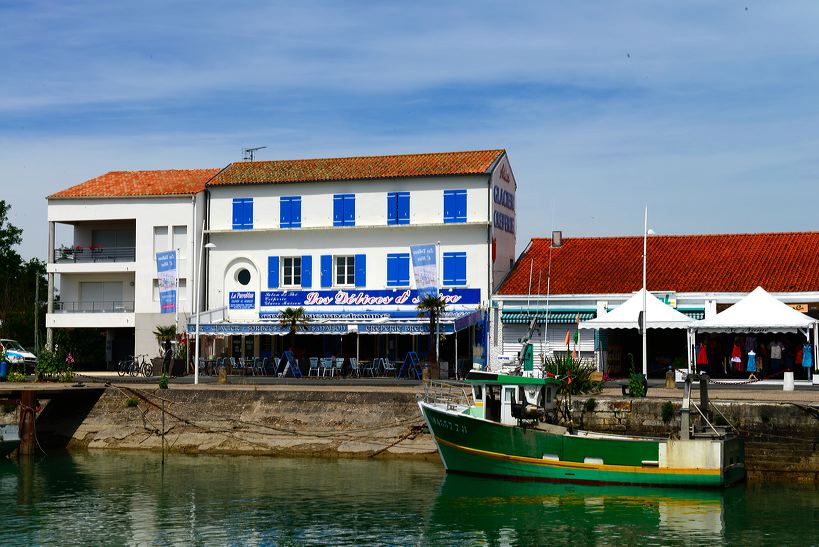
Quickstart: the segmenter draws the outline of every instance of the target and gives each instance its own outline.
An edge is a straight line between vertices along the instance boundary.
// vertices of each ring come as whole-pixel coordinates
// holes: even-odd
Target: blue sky
[[[518,250],[532,237],[548,235],[553,226],[568,236],[642,235],[644,205],[649,205],[649,225],[659,234],[817,230],[819,150],[819,5],[815,2],[488,2],[158,2],[54,2],[0,2],[0,147],[3,198],[12,203],[11,221],[24,229],[23,255],[44,257],[46,246],[46,195],[112,170],[218,167],[240,160],[242,147],[266,145],[256,159],[275,159],[506,148],[518,183]]]

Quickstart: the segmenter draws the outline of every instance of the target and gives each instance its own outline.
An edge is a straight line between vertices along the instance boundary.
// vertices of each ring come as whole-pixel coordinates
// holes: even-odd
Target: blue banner
[[[229,292],[229,308],[238,310],[243,309],[248,309],[252,310],[255,309],[255,291],[240,291],[238,292]]]
[[[261,291],[260,304],[262,308],[305,307],[337,307],[344,308],[355,307],[376,309],[386,306],[393,307],[397,306],[416,307],[422,298],[421,291],[412,289],[386,290],[325,290]],[[480,304],[480,289],[475,288],[471,289],[458,288],[456,289],[442,290],[440,294],[447,304],[454,306],[474,306]]]
[[[176,313],[177,297],[177,274],[176,253],[175,249],[170,251],[157,252],[156,256],[157,272],[161,313]]]
[[[436,245],[432,244],[410,246],[410,251],[415,281],[420,295],[420,300],[429,295],[436,296],[438,293],[438,287],[439,283],[437,265],[437,250]]]

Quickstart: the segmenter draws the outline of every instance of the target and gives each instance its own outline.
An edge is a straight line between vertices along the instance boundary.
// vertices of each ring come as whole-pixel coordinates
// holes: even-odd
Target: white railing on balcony
[[[135,262],[135,247],[114,247],[92,246],[75,246],[73,247],[65,247],[54,250],[54,259],[56,263],[80,263],[103,262]]]
[[[134,313],[134,301],[54,301],[54,313]]]

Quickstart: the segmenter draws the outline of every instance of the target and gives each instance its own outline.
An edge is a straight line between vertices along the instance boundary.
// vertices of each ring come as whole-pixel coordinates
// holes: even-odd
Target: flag
[[[567,329],[565,340],[565,345],[568,347],[570,345],[571,337],[571,333],[570,329]]]

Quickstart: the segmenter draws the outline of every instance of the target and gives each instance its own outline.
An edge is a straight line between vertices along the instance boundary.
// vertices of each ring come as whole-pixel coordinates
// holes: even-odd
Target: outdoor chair
[[[257,371],[260,375],[264,375],[267,367],[268,361],[268,357],[263,358],[257,358],[255,362],[254,369],[254,376]]]
[[[237,364],[236,358],[231,356],[230,358],[229,356],[229,372],[232,373],[238,369],[239,367]]]
[[[335,363],[335,367],[334,372],[338,373],[340,377],[343,377],[343,368],[344,358],[342,357],[340,358],[336,358]]]
[[[281,359],[279,357],[275,357],[273,360],[274,364],[273,369],[273,376],[277,376],[280,364]]]
[[[318,378],[320,372],[319,365],[319,361],[317,357],[310,357],[309,360],[310,365],[309,366],[308,377],[314,373]]]
[[[385,375],[390,376],[395,376],[397,372],[397,368],[388,358],[384,358],[382,361],[383,370]]]
[[[206,371],[206,360],[203,358],[199,358],[199,373],[200,375],[204,375]]]
[[[321,361],[322,376],[327,376],[328,371],[331,377],[334,371],[333,362],[331,358],[323,358],[319,361]]]
[[[363,367],[364,372],[368,373],[372,376],[375,376],[375,372],[378,366],[379,357],[370,362]]]
[[[356,375],[354,376],[360,377],[360,371],[359,366],[358,359],[354,357],[350,357],[350,371],[351,375]]]

